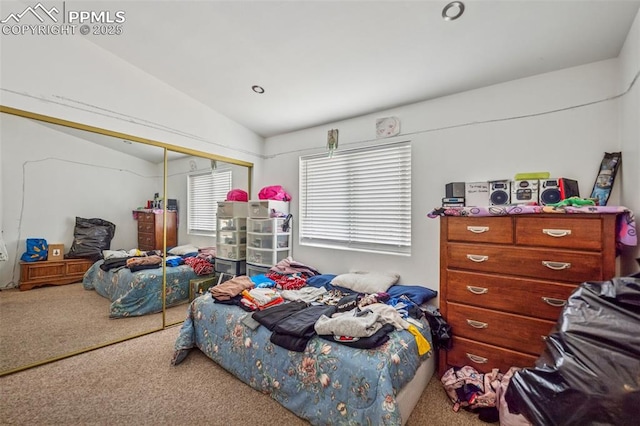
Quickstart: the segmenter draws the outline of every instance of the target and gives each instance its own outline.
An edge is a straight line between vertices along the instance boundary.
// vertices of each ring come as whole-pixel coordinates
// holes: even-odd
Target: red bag
[[[261,189],[258,195],[259,199],[264,200],[290,201],[291,197],[283,188],[283,187],[279,185],[273,186],[267,186]]]

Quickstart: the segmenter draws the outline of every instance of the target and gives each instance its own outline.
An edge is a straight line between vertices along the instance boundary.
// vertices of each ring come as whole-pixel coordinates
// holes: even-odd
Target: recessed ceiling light
[[[453,1],[445,6],[442,11],[442,18],[447,21],[450,21],[458,19],[464,13],[465,7],[463,3],[459,1]]]
[[[265,92],[264,88],[258,85],[253,85],[252,88],[252,90],[256,93],[261,94]]]

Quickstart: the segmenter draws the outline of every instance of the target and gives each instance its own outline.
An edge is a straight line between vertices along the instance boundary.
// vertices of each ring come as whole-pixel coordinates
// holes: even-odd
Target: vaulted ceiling
[[[617,57],[640,5],[640,0],[501,0],[466,0],[464,13],[457,20],[444,20],[441,13],[449,1],[238,1],[111,1],[73,2],[73,6],[84,5],[91,10],[123,10],[126,14],[122,37],[89,37],[92,42],[193,98],[265,137],[520,78]],[[253,85],[264,87],[263,95],[252,91]]]

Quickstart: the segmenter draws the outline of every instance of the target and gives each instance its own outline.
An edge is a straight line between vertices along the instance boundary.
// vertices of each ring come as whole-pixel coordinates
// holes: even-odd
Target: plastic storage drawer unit
[[[220,258],[232,260],[241,260],[246,258],[246,245],[234,245],[216,244],[216,258],[220,257]]]
[[[219,201],[217,207],[217,217],[224,218],[243,217],[247,217],[248,211],[247,202],[235,201]]]
[[[242,244],[240,245],[246,244],[247,240],[246,231],[222,231],[218,230],[217,241],[220,244],[235,245]]]
[[[216,272],[229,274],[232,275],[245,275],[247,265],[245,261],[237,261],[215,258],[215,268]]]
[[[217,218],[217,231],[246,231],[247,227],[246,223],[246,218]]]
[[[247,250],[247,262],[260,266],[266,266],[271,267],[283,260],[287,258],[291,254],[289,249],[278,250],[264,249],[259,249],[248,247]]]
[[[271,234],[284,232],[283,227],[285,220],[284,218],[264,219],[255,219],[251,218],[249,222],[248,231],[251,232],[256,233]]]
[[[248,202],[248,217],[256,218],[286,217],[289,213],[289,202],[273,200],[261,200],[257,201],[253,200]]]
[[[272,235],[255,233],[250,233],[247,244],[249,247],[256,248],[272,249],[283,248],[289,248],[289,234],[276,235]]]
[[[252,276],[259,275],[265,275],[270,271],[270,267],[261,266],[249,264],[246,264],[246,275],[250,277]]]

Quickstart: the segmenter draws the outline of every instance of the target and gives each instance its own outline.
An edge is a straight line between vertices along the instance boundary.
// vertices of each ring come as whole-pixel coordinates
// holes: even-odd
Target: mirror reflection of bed
[[[136,247],[137,225],[130,212],[163,186],[164,148],[140,144],[85,131],[8,114],[1,114],[3,150],[2,162],[3,174],[13,177],[13,182],[4,181],[3,201],[4,239],[19,257],[25,250],[25,239],[33,237],[45,238],[47,242],[64,244],[64,253],[68,253],[74,241],[75,218],[100,218],[117,225],[110,247]],[[2,332],[2,349],[0,353],[0,372],[131,336],[162,328],[162,313],[142,318],[127,318],[123,321],[109,320],[109,301],[94,292],[85,291],[80,283],[50,286],[37,286],[29,290],[4,290],[0,292]],[[4,287],[18,284],[22,278],[18,259],[14,257],[3,266],[0,284]]]
[[[185,273],[175,285],[187,290],[171,295],[170,305],[162,312],[162,266],[152,274],[150,269],[143,271],[154,276],[153,286],[157,286],[156,302],[133,315],[121,310],[120,315],[114,315],[114,303],[104,294],[86,288],[80,281],[61,285],[34,285],[32,289],[21,291],[17,288],[21,279],[20,256],[25,250],[25,238],[43,237],[50,243],[63,244],[67,254],[74,241],[75,218],[100,218],[117,225],[110,247],[111,251],[128,251],[138,248],[140,223],[136,215],[158,193],[160,199],[164,197],[165,148],[98,134],[82,129],[67,127],[2,112],[0,119],[3,175],[12,177],[12,181],[3,180],[3,238],[9,247],[9,261],[0,263],[0,321],[3,325],[0,332],[0,374],[43,362],[47,362],[107,344],[155,331],[184,320],[188,299],[188,283],[193,274]],[[175,176],[169,186],[175,194],[164,198],[177,200],[181,208],[176,214],[176,241],[166,240],[169,245],[191,242],[200,246],[215,246],[215,240],[200,236],[189,236],[186,230],[186,173],[179,179]],[[193,160],[202,165],[211,164],[210,159],[198,159],[190,153],[167,151],[167,164],[186,164],[190,174]],[[241,166],[238,183],[248,184],[249,168]],[[160,221],[158,250],[163,254],[164,220]],[[171,284],[167,282],[167,295],[172,291]],[[161,215],[164,210],[150,210]]]

